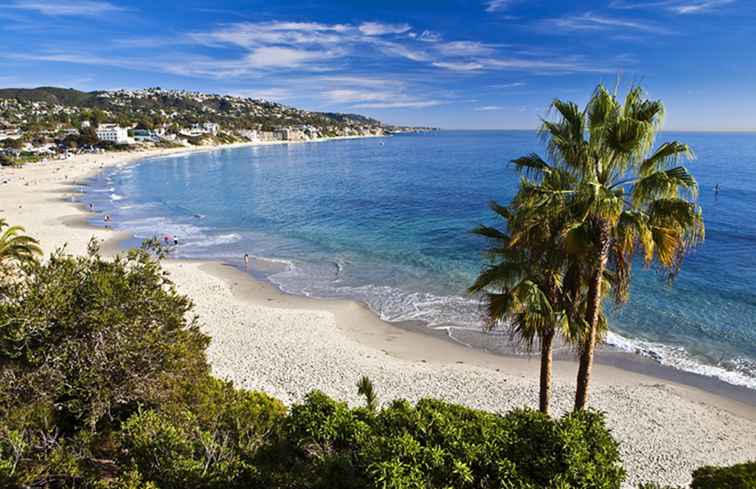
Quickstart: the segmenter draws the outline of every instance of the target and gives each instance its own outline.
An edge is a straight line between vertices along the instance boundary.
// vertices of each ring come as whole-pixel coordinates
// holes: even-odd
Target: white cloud
[[[419,40],[426,42],[437,42],[441,41],[442,37],[440,33],[433,31],[428,30],[424,30],[418,37]]]
[[[356,109],[383,109],[406,108],[424,108],[433,107],[445,104],[447,102],[436,100],[429,100],[425,101],[387,102],[366,103],[351,106]]]
[[[473,110],[477,111],[497,111],[504,110],[504,106],[489,105],[491,106],[486,106],[478,107]]]
[[[124,11],[127,9],[108,2],[89,0],[77,0],[69,1],[59,0],[55,1],[45,0],[25,0],[21,1],[16,1],[10,5],[0,6],[0,8],[31,11],[48,16],[99,16]]]
[[[301,67],[309,63],[330,59],[339,56],[339,51],[328,52],[320,51],[301,50],[283,47],[269,46],[254,49],[245,59],[254,68],[290,68]]]
[[[341,24],[331,24],[283,22],[263,22],[259,23],[247,22],[242,22],[224,26],[211,32],[189,34],[188,39],[191,41],[212,46],[217,45],[230,44],[248,48],[269,44],[289,45],[337,44],[343,41],[343,34],[351,28]]]
[[[417,62],[423,62],[430,61],[431,59],[430,55],[421,49],[416,49],[415,47],[401,43],[375,39],[368,42],[381,50],[384,54],[392,56],[405,58]]]
[[[497,89],[504,89],[521,87],[526,85],[526,83],[522,82],[514,82],[510,83],[492,85],[491,87]]]
[[[536,72],[551,72],[574,73],[578,72],[595,73],[611,73],[615,71],[614,69],[605,67],[599,68],[584,64],[575,60],[566,60],[562,61],[513,58],[495,58],[482,61],[488,69],[512,70]]]
[[[488,0],[485,4],[486,8],[485,11],[490,13],[499,11],[504,10],[508,8],[518,0]]]
[[[379,36],[389,34],[400,34],[405,33],[411,30],[411,26],[405,23],[399,24],[389,24],[377,22],[364,22],[358,26],[359,31],[368,36]]]
[[[379,88],[394,87],[403,87],[406,83],[403,81],[385,78],[379,78],[355,76],[345,75],[347,76],[337,75],[318,76],[316,81],[332,85],[337,85],[341,87]]]
[[[322,98],[329,104],[345,105],[355,109],[396,108],[419,108],[439,105],[443,102],[434,98],[430,99],[417,97],[407,83],[403,81],[381,78],[344,77],[333,76],[329,77],[319,77],[320,84],[330,87],[321,93]]]
[[[733,3],[735,0],[711,0],[710,1],[706,1],[691,3],[691,2],[680,4],[670,8],[675,12],[681,14],[692,14],[705,12],[711,10]]]
[[[471,71],[479,71],[483,69],[484,65],[478,62],[473,61],[467,62],[442,61],[440,62],[434,62],[433,66],[444,69],[452,71],[468,72]]]
[[[630,2],[626,0],[615,0],[609,6],[617,9],[640,9],[644,10],[657,9],[661,9],[671,13],[684,15],[687,14],[696,14],[708,12],[735,3],[736,0],[665,0],[650,2]]]
[[[670,32],[665,29],[651,23],[615,17],[601,16],[588,12],[581,15],[562,17],[546,21],[549,28],[555,28],[565,31],[598,31],[621,30],[632,30],[642,32],[663,34]]]
[[[472,56],[489,55],[495,51],[493,47],[479,42],[469,41],[455,41],[438,44],[437,50],[444,55],[453,56]]]

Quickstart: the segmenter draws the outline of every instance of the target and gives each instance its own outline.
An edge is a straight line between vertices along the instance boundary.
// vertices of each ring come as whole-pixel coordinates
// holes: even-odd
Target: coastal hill
[[[278,139],[277,132],[288,131],[287,135],[279,139],[312,139],[318,137],[379,135],[422,129],[389,125],[363,115],[307,111],[264,100],[237,96],[152,88],[141,90],[128,90],[84,92],[71,89],[52,87],[40,87],[31,89],[0,89],[0,130],[31,138],[40,133],[54,136],[57,131],[70,131],[81,128],[83,122],[88,121],[94,125],[106,123],[115,124],[121,127],[159,130],[161,134],[181,134],[188,128],[212,125],[212,133],[220,132],[227,141],[240,141],[253,139],[267,133],[269,138]]]

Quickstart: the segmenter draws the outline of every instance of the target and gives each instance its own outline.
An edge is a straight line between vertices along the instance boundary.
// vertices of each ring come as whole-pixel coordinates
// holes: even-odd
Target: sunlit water
[[[507,203],[517,188],[518,177],[508,160],[543,148],[534,132],[450,132],[304,144],[254,147],[149,159],[131,167],[111,170],[94,179],[85,198],[101,212],[111,214],[115,227],[130,230],[137,238],[174,236],[180,241],[175,253],[178,257],[222,259],[239,265],[244,254],[281,260],[286,269],[268,278],[286,292],[319,297],[346,297],[363,301],[384,318],[391,321],[420,320],[429,327],[448,329],[452,337],[463,338],[465,330],[479,329],[480,307],[465,291],[482,265],[481,251],[486,244],[468,232],[479,223],[492,223],[487,204],[492,198]],[[666,133],[661,138],[682,140],[692,146],[699,158],[689,165],[699,182],[707,230],[706,242],[689,256],[674,286],[668,288],[655,272],[636,267],[630,303],[619,311],[612,311],[610,343],[622,349],[639,352],[668,365],[721,378],[732,383],[756,388],[756,134]],[[712,191],[717,182],[722,188],[718,196]]]

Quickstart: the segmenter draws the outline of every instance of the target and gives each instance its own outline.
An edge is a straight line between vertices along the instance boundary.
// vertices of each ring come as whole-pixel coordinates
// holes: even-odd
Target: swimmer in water
[[[716,184],[714,188],[715,194],[716,195],[718,195],[720,191],[720,185],[718,184]]]

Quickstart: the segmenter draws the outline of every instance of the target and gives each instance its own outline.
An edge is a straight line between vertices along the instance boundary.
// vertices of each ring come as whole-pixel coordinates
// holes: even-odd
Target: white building
[[[258,131],[252,130],[240,130],[238,134],[251,142],[256,142],[260,141],[260,135]]]
[[[192,132],[203,134],[210,134],[214,136],[218,134],[219,128],[218,124],[209,122],[206,122],[201,124],[194,124],[192,127]]]
[[[128,135],[128,130],[115,124],[100,124],[96,131],[97,138],[102,141],[108,141],[117,144],[129,144]]]

